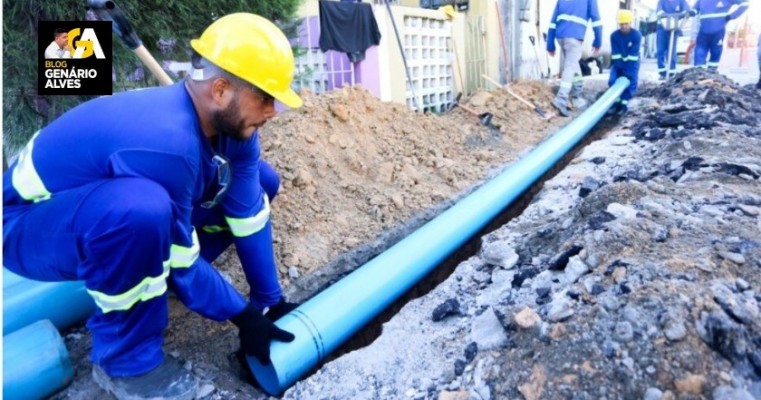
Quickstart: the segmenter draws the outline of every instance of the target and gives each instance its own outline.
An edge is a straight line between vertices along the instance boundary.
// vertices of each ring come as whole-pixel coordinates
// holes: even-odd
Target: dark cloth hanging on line
[[[350,61],[355,62],[364,60],[366,48],[379,44],[381,36],[370,4],[363,3],[341,2],[320,0],[319,4],[320,24],[320,36],[319,43],[321,51],[334,50],[344,52],[349,56]]]

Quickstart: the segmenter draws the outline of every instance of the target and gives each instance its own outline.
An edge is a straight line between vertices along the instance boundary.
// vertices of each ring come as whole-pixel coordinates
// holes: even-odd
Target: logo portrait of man
[[[48,45],[44,53],[45,59],[67,59],[71,58],[71,54],[70,49],[68,45],[68,31],[61,28],[59,28],[54,30],[54,38],[52,42]]]

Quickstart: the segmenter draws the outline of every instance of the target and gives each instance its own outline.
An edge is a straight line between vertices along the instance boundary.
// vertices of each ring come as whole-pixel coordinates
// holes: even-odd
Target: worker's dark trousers
[[[671,33],[659,26],[657,32],[656,38],[657,50],[657,60],[658,72],[660,76],[665,77],[668,71],[670,76],[676,73],[677,51],[676,44],[681,34],[680,30],[675,30],[672,45],[671,63],[669,67],[665,66],[668,61],[669,40],[671,36]]]
[[[164,188],[152,181],[140,178],[117,178],[95,182],[55,194],[48,200],[22,205],[6,206],[3,212],[4,223],[3,246],[4,265],[13,272],[28,278],[43,281],[83,280],[87,289],[111,296],[123,295],[138,287],[145,289],[146,295],[125,310],[105,310],[99,307],[86,323],[92,334],[91,360],[102,367],[110,376],[136,376],[150,371],[162,362],[163,331],[168,324],[167,286],[173,286],[173,273],[166,278],[165,262],[170,258],[170,246],[173,242],[174,205]],[[277,192],[277,174],[268,166],[272,175],[267,180],[265,190]],[[204,256],[210,256],[214,245],[200,241],[201,248],[208,247]],[[214,258],[224,249],[218,246]],[[144,285],[147,280],[152,282],[149,288]]]
[[[4,219],[11,232],[4,232],[4,263],[10,270],[28,278],[43,281],[83,280],[87,289],[111,296],[124,295],[137,288],[147,289],[144,298],[125,310],[105,311],[98,306],[86,324],[92,333],[91,359],[113,376],[133,376],[147,372],[160,364],[163,359],[162,346],[162,332],[168,321],[164,262],[168,260],[172,240],[173,204],[165,189],[155,182],[140,178],[116,178],[97,182],[55,194],[52,198],[34,204],[6,207]],[[142,285],[145,279],[155,282],[148,288]]]
[[[696,66],[706,66],[706,60],[708,56],[710,52],[710,59],[708,59],[707,66],[709,70],[716,71],[719,65],[719,64],[723,50],[723,42],[725,35],[725,29],[718,32],[710,34],[699,32],[696,41],[694,64]]]
[[[624,70],[620,68],[612,67],[610,71],[609,80],[609,86],[613,85],[619,77],[625,77],[629,79],[629,85],[622,93],[619,99],[617,99],[615,106],[624,111],[628,110],[628,103],[635,93],[638,86],[638,78],[639,68],[628,70]]]

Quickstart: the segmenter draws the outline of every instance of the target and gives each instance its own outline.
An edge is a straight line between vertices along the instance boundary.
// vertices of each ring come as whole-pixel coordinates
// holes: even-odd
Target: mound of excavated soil
[[[478,118],[458,108],[442,115],[415,113],[398,104],[383,103],[362,88],[346,88],[323,95],[304,94],[305,105],[300,109],[286,112],[271,121],[261,132],[264,158],[275,166],[282,176],[282,190],[272,207],[278,262],[284,281],[319,269],[338,255],[375,237],[385,230],[436,204],[446,200],[484,178],[487,171],[515,158],[518,153],[540,141],[553,126],[561,122],[560,117],[547,121],[503,90],[478,92],[468,100],[468,106],[479,113],[490,112],[494,115],[492,122],[496,129],[490,129],[480,124]],[[548,108],[552,95],[548,88],[538,83],[515,84],[515,91]],[[242,278],[237,268],[228,268],[232,276]]]

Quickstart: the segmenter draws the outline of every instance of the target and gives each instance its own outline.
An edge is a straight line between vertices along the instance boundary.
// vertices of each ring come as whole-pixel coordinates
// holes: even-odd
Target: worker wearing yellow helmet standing
[[[87,324],[92,334],[93,380],[118,399],[193,399],[198,385],[197,379],[176,358],[163,356],[163,332],[168,322],[167,290],[171,289],[185,306],[215,321],[232,321],[238,328],[242,351],[268,365],[271,341],[293,341],[293,335],[276,327],[273,322],[296,306],[284,300],[274,262],[269,204],[277,193],[279,180],[274,170],[261,160],[258,129],[276,114],[274,100],[296,108],[303,102],[290,87],[294,70],[293,52],[283,32],[264,17],[241,12],[216,19],[191,46],[195,52],[192,61],[193,71],[186,80],[170,86],[122,93],[89,101],[67,112],[36,134],[3,178],[4,264],[8,269],[27,278],[46,281],[83,280],[97,307]],[[242,295],[209,264],[226,248],[234,243],[251,290],[247,297]]]
[[[642,36],[638,30],[632,28],[634,18],[631,10],[618,10],[617,17],[617,22],[620,28],[613,32],[610,37],[611,47],[611,69],[609,79],[609,86],[613,85],[619,77],[626,77],[630,81],[629,85],[623,92],[619,98],[609,111],[610,114],[621,115],[625,114],[628,110],[628,103],[636,91],[638,83],[638,77],[640,65],[640,49]]]

